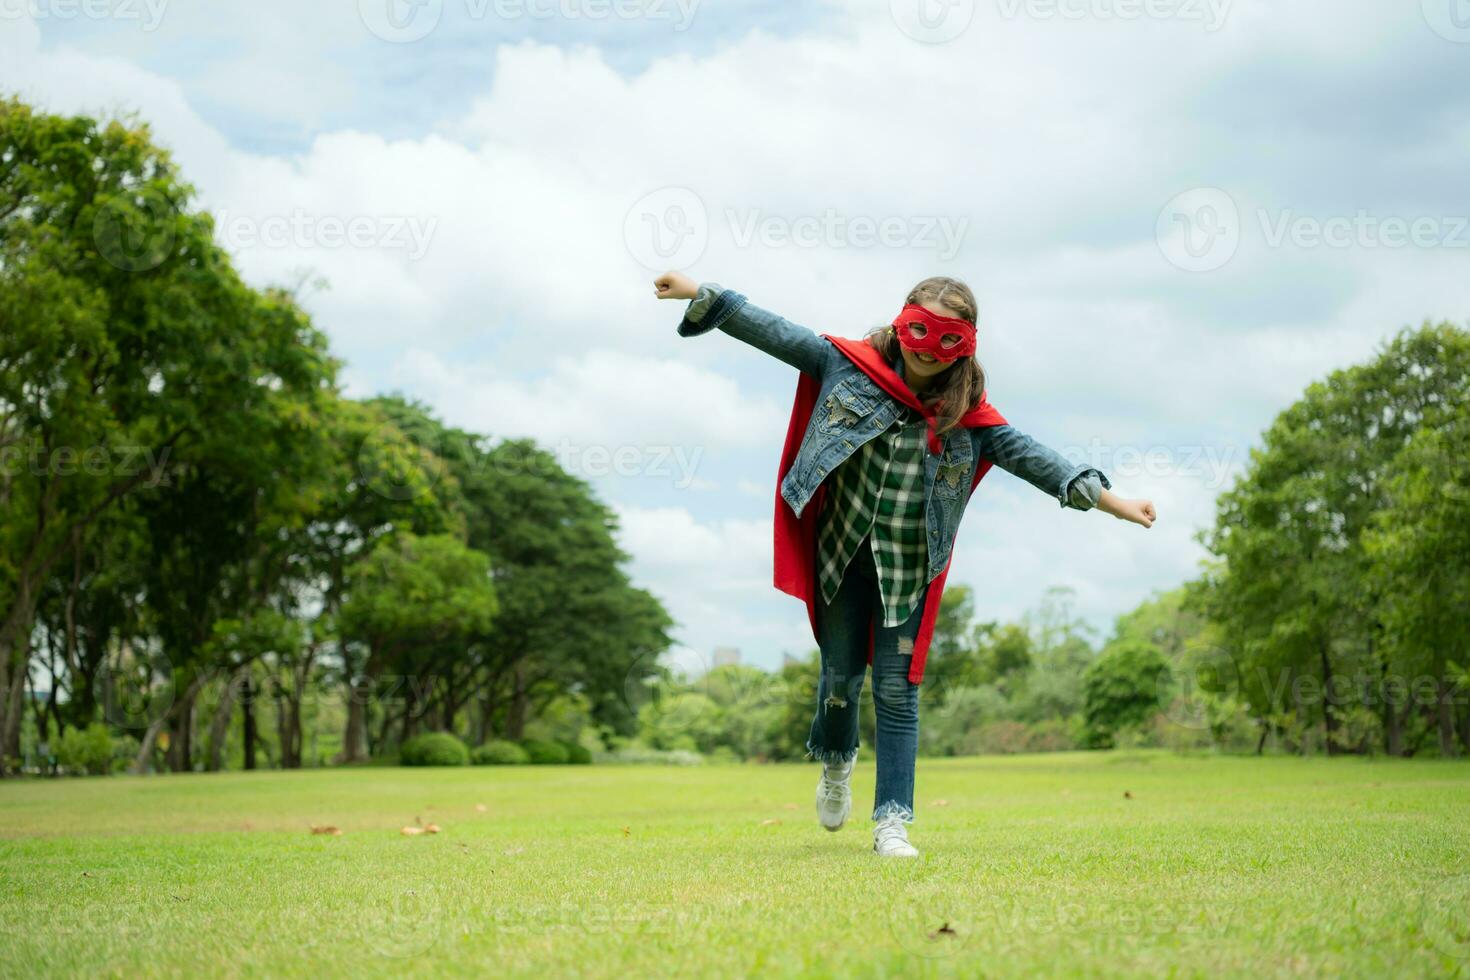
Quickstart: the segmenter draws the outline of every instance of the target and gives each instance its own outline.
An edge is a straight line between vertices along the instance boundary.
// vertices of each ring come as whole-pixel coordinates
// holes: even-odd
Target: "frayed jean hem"
[[[853,761],[858,753],[858,746],[848,750],[826,750],[820,748],[808,741],[806,758],[815,760],[827,764],[843,764]]]
[[[875,807],[871,820],[876,822],[896,817],[906,824],[912,824],[915,818],[911,808],[896,801],[889,801]]]

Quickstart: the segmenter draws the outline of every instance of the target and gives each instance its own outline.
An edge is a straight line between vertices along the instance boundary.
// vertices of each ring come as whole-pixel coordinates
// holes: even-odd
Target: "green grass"
[[[816,767],[492,767],[445,770],[368,769],[0,783],[0,975],[536,976],[716,975],[841,976],[1436,976],[1470,973],[1470,765],[1427,761],[1184,758],[1160,753],[1116,753],[920,761],[916,862],[883,862],[870,852],[871,762],[857,770],[854,820],[835,835],[818,828],[811,805]],[[400,836],[416,817],[443,826],[436,836]],[[310,824],[336,824],[343,837],[311,836]]]

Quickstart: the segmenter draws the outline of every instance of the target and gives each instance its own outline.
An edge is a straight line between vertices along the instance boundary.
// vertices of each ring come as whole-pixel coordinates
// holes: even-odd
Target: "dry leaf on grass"
[[[769,818],[762,821],[760,826],[766,826],[779,825],[782,821],[776,818]]]
[[[783,808],[790,811],[794,811],[799,809],[799,805],[794,803],[786,803]]]
[[[440,832],[440,827],[435,823],[424,824],[420,816],[416,815],[415,820],[417,827],[417,833],[421,833],[436,834]]]
[[[320,835],[341,836],[343,832],[338,827],[331,825],[312,825],[309,831],[314,835]]]
[[[476,804],[475,807],[476,812],[483,813],[488,811],[488,807],[483,804]]]
[[[410,826],[405,826],[400,830],[401,835],[408,836],[416,836],[425,833],[424,829],[420,827]]]
[[[941,799],[933,801],[932,805],[936,807],[945,807],[951,804],[949,802],[947,799]]]

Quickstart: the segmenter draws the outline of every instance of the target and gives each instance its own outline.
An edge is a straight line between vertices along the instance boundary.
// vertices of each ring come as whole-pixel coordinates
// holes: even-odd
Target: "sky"
[[[533,437],[615,509],[632,580],[661,598],[675,620],[676,658],[697,666],[726,645],[761,667],[814,648],[804,606],[770,584],[776,469],[797,380],[794,370],[722,333],[677,337],[683,304],[653,298],[652,278],[668,267],[727,287],[816,332],[855,337],[892,319],[915,281],[951,274],[976,289],[989,398],[1014,426],[1074,460],[1100,467],[1119,495],[1153,500],[1159,516],[1152,529],[1072,508],[997,468],[981,484],[960,528],[948,581],[973,586],[983,619],[1015,620],[1060,585],[1102,640],[1118,615],[1198,574],[1216,497],[1241,473],[1264,428],[1315,378],[1369,357],[1398,330],[1430,320],[1466,324],[1470,290],[1470,0],[312,0],[0,0],[0,89],[56,113],[139,114],[174,154],[247,280],[262,287],[320,278],[304,302],[343,360],[348,395],[400,392],[428,403],[448,423],[495,437]]]

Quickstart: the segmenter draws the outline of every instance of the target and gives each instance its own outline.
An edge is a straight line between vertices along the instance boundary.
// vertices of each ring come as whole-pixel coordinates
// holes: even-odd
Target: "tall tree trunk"
[[[371,689],[371,682],[366,677],[358,676],[351,679],[348,686],[348,702],[341,762],[358,762],[368,758],[367,732],[367,703]]]
[[[1323,682],[1323,694],[1322,707],[1327,754],[1330,756],[1338,753],[1339,748],[1336,742],[1338,723],[1334,709],[1333,676],[1328,649],[1328,641],[1324,638],[1318,642]]]
[[[229,724],[233,717],[241,684],[247,677],[248,666],[236,671],[227,681],[223,689],[212,720],[206,765],[208,771],[216,772],[223,770],[223,758]]]
[[[245,670],[241,693],[243,757],[244,770],[252,771],[257,768],[256,745],[258,736],[254,710],[256,693],[253,687],[248,666]]]
[[[193,752],[195,712],[198,694],[203,688],[203,671],[197,684],[191,684],[184,698],[174,706],[173,735],[170,742],[169,760],[171,769],[175,772],[190,772],[193,767]]]
[[[177,719],[187,706],[192,711],[192,706],[206,680],[206,674],[201,671],[195,677],[181,697],[177,699],[169,709],[148,725],[133,764],[133,772],[140,773],[145,771],[159,733]]]
[[[529,707],[523,666],[519,661],[511,671],[512,687],[512,695],[509,707],[506,727],[508,739],[519,741],[524,737],[524,730],[528,719]]]
[[[491,712],[491,702],[487,694],[482,693],[476,699],[476,745],[482,745],[489,739],[489,727]]]
[[[345,762],[363,761],[369,758],[373,747],[369,740],[368,707],[376,687],[374,676],[379,660],[371,650],[367,656],[361,670],[354,670],[350,662],[349,655],[345,649],[342,653],[348,680],[347,686],[348,702],[341,759]]]
[[[1452,758],[1458,755],[1455,733],[1454,714],[1452,702],[1453,685],[1447,683],[1442,676],[1438,682],[1437,717],[1439,742],[1441,757]]]

